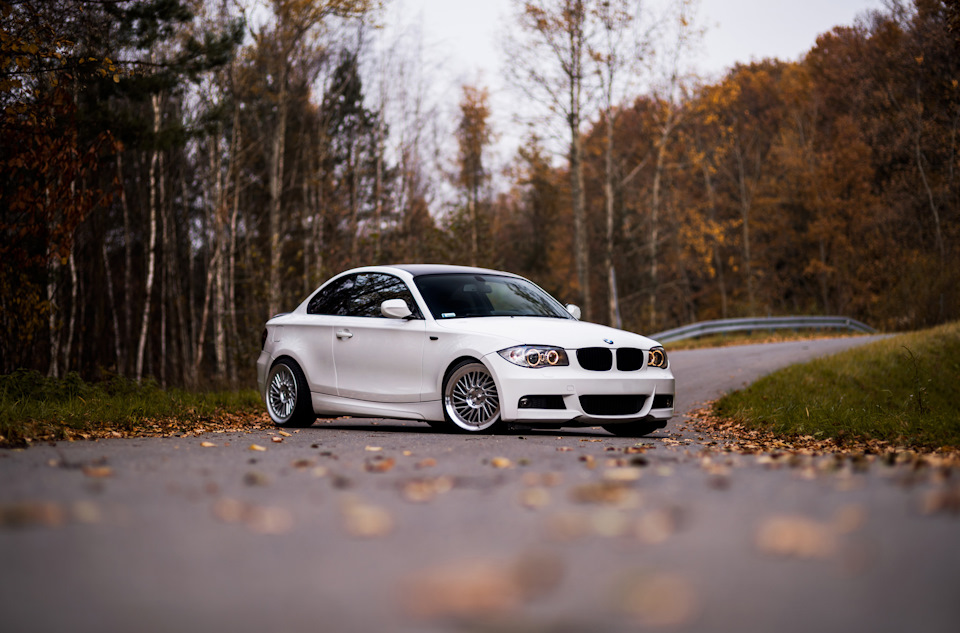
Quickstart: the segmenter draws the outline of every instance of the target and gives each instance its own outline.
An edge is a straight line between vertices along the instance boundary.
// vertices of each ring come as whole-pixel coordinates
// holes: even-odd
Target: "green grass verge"
[[[196,393],[179,389],[162,389],[153,381],[135,382],[118,376],[104,382],[87,383],[74,373],[60,379],[49,378],[36,372],[22,370],[0,377],[0,446],[21,445],[32,438],[61,439],[87,434],[98,436],[114,433],[129,435],[156,428],[159,420],[168,425],[185,427],[206,421],[215,423],[226,414],[259,413],[264,410],[256,389]]]
[[[807,435],[819,438],[870,438],[921,447],[960,447],[960,323],[952,323],[932,329],[901,335],[855,348],[837,355],[784,369],[762,379],[745,389],[725,396],[715,406],[716,415],[781,435]]]

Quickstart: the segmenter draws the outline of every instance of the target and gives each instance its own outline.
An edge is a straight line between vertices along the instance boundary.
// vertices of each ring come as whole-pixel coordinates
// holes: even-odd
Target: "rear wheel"
[[[492,431],[501,425],[499,396],[494,379],[484,364],[473,360],[464,360],[451,369],[444,383],[443,392],[443,400],[445,419],[453,430],[472,432]]]
[[[665,422],[653,420],[651,421],[645,421],[606,425],[602,426],[603,429],[614,435],[622,437],[639,437],[647,435],[665,427]]]
[[[316,418],[312,405],[309,389],[302,371],[296,363],[290,360],[284,359],[275,364],[268,375],[266,397],[267,410],[271,419],[277,426],[290,427],[306,427],[312,425]]]

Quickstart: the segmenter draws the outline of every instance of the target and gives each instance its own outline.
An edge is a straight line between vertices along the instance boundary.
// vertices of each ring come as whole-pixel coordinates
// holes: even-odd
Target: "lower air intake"
[[[579,398],[582,409],[589,415],[611,416],[636,414],[642,409],[647,397],[643,395],[584,395]]]

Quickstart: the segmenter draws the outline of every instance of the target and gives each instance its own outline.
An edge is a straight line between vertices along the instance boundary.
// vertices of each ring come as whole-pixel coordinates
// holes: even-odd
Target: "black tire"
[[[665,422],[653,420],[654,421],[645,421],[617,424],[603,425],[602,428],[612,434],[621,437],[640,437],[645,436],[658,430],[665,427]]]
[[[275,425],[283,427],[310,427],[317,418],[312,406],[309,388],[301,368],[293,361],[289,359],[283,359],[274,364],[268,375],[265,398],[269,416]]]
[[[486,366],[476,360],[466,359],[451,367],[444,380],[442,395],[445,420],[450,431],[476,433],[486,432],[491,433],[498,431],[503,425],[500,414],[499,394],[494,380]]]

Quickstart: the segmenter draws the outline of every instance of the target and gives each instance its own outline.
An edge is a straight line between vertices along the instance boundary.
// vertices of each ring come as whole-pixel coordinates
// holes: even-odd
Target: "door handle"
[[[353,333],[346,329],[336,330],[336,336],[341,339],[349,339],[353,337]]]

